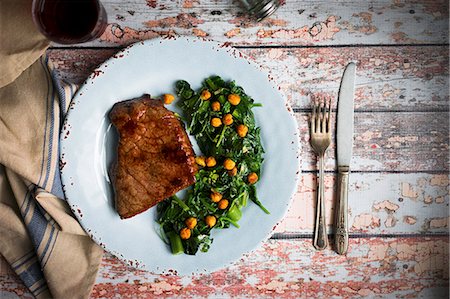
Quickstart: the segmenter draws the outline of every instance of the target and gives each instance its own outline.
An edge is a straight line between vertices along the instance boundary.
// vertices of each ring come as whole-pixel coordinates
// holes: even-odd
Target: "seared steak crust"
[[[149,95],[143,95],[142,97],[117,103],[113,107],[109,114],[110,120],[119,132],[119,140],[117,162],[113,167],[111,177],[114,185],[116,209],[122,218],[128,218],[145,211],[159,202],[194,183],[197,170],[192,146],[181,123],[172,112],[166,109],[160,100],[151,99]]]

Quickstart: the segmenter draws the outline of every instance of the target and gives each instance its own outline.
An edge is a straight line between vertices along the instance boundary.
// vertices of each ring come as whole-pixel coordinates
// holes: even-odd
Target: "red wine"
[[[105,10],[98,0],[33,0],[33,15],[35,23],[43,34],[53,41],[64,44],[79,43],[88,41],[99,37],[105,29],[107,24],[107,18]]]

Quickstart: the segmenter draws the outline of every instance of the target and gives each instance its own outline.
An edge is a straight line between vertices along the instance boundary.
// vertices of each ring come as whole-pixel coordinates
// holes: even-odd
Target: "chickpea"
[[[235,162],[232,160],[228,158],[223,162],[224,169],[225,168],[227,170],[232,170],[235,166]]]
[[[185,240],[190,238],[191,236],[191,230],[188,228],[184,228],[180,230],[180,235],[181,239]]]
[[[222,194],[216,192],[212,192],[214,193],[211,193],[210,197],[212,202],[216,203],[220,201],[222,198]]]
[[[235,106],[239,104],[241,99],[240,100],[240,96],[237,94],[231,94],[228,96],[228,100],[230,103],[231,104]]]
[[[206,165],[209,167],[214,167],[216,165],[216,161],[214,157],[210,157],[206,158]]]
[[[242,138],[246,136],[248,132],[248,127],[246,125],[240,124],[239,126],[238,124],[236,131],[237,129],[237,133],[241,138],[242,136]]]
[[[251,184],[255,184],[258,180],[258,175],[256,173],[252,172],[253,173],[250,173],[247,177],[248,182]]]
[[[163,96],[163,100],[164,104],[171,104],[174,100],[175,99],[174,95],[170,94],[164,94]]]
[[[205,157],[201,156],[197,157],[195,157],[195,161],[197,165],[198,164],[200,166],[205,167],[206,165],[206,161]]]
[[[231,114],[226,114],[223,118],[223,123],[226,125],[231,125],[233,122],[233,118]]]
[[[234,169],[228,171],[228,174],[231,176],[235,176],[237,173],[237,167],[232,168]]]
[[[192,229],[197,225],[197,219],[193,217],[190,217],[185,220],[185,225],[186,223],[187,228]]]
[[[211,92],[210,94],[209,90],[203,90],[201,93],[200,98],[203,100],[207,100],[211,98]]]
[[[215,227],[216,221],[216,217],[211,215],[209,215],[205,217],[205,222],[211,229],[214,225]]]
[[[226,199],[221,199],[218,204],[218,208],[222,210],[226,209],[228,207],[229,201]]]
[[[221,106],[220,103],[221,102],[215,101],[211,104],[211,109],[214,111],[220,111]]]
[[[211,125],[214,127],[218,127],[222,125],[222,122],[220,118],[214,117],[216,118],[212,118],[211,121]]]

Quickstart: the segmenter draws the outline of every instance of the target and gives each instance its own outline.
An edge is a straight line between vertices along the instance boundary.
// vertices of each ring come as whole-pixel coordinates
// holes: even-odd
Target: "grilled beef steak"
[[[141,97],[115,104],[109,114],[110,120],[117,129],[120,137],[118,148],[117,163],[113,166],[111,176],[114,185],[116,209],[122,218],[128,218],[145,211],[159,202],[194,183],[197,170],[192,146],[181,123],[172,112],[166,109],[160,100],[151,99],[148,94]]]

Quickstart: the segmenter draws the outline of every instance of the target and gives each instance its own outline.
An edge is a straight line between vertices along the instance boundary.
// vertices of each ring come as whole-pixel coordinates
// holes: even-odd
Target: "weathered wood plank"
[[[125,272],[122,264],[115,259],[106,257],[92,294],[92,298],[113,296],[113,294],[127,294],[131,297],[138,295],[157,295],[163,297],[193,295],[201,298],[218,296],[223,297],[250,297],[267,298],[271,297],[284,298],[327,297],[331,296],[353,298],[370,295],[391,298],[395,296],[418,296],[431,292],[437,297],[446,296],[448,292],[448,242],[447,238],[425,239],[404,238],[400,239],[351,239],[348,257],[337,256],[333,251],[316,252],[308,240],[280,241],[270,241],[264,244],[262,248],[249,255],[245,255],[237,264],[212,274],[198,277],[162,277],[139,271]]]
[[[435,47],[356,47],[334,48],[285,48],[245,49],[241,50],[259,64],[269,70],[293,108],[310,108],[310,94],[322,93],[337,99],[340,81],[344,70],[349,61],[355,61],[357,65],[355,100],[355,109],[360,110],[380,111],[393,110],[400,111],[421,110],[448,110],[449,96],[448,74],[449,54],[449,46]]]
[[[152,297],[165,298],[181,297],[186,298],[236,297],[267,298],[358,298],[362,297],[397,298],[427,297],[432,298],[448,298],[448,237],[418,238],[411,237],[384,239],[379,238],[361,239],[350,239],[348,256],[339,256],[329,249],[322,251],[315,251],[309,240],[272,240],[264,243],[262,247],[250,254],[244,255],[241,260],[224,269],[207,275],[195,276],[161,276],[128,267],[115,258],[107,254],[103,260],[91,298],[114,298],[118,296],[122,298]],[[18,278],[11,275],[2,274],[0,281],[1,288],[5,294],[30,295],[20,285]]]
[[[404,173],[352,173],[350,177],[349,194],[349,229],[351,234],[392,234],[425,233],[449,233],[449,198],[450,186],[448,174]],[[292,234],[312,234],[314,225],[317,185],[316,175],[312,173],[306,173],[301,176],[297,193],[293,196],[290,208],[283,220],[277,227],[274,232],[283,234],[287,237]],[[336,176],[332,173],[326,173],[325,178],[326,217],[328,225],[328,232],[331,234],[334,220],[334,206],[336,202]],[[278,200],[276,199],[266,199],[261,195],[262,200]]]
[[[137,40],[170,35],[195,35],[240,45],[259,45],[263,44],[290,45],[394,44],[448,43],[448,1],[440,0],[416,1],[412,0],[404,1],[387,0],[374,2],[356,1],[287,1],[271,18],[259,23],[252,22],[243,12],[237,2],[210,0],[169,0],[128,1],[114,0],[103,1],[108,14],[110,25],[100,40],[82,46],[101,45],[99,46],[125,45]]]
[[[0,298],[23,298],[30,299],[35,298],[29,291],[17,275],[13,271],[10,266],[0,253]]]
[[[400,172],[431,171],[448,171],[449,163],[449,123],[448,112],[375,113],[371,112],[355,113],[354,120],[355,127],[353,153],[351,167],[352,171],[391,171]],[[309,138],[308,113],[297,113],[296,115],[299,126],[302,149],[302,170],[315,170],[315,156],[309,144]],[[335,137],[333,133],[332,142],[327,152],[327,157],[325,165],[327,170],[336,170],[335,151]],[[332,113],[332,122],[336,116]]]
[[[448,78],[449,52],[448,46],[426,47],[379,47],[313,48],[283,48],[239,49],[260,65],[269,71],[294,109],[302,109],[309,108],[311,94],[320,93],[329,95],[336,98],[344,66],[351,60],[358,62],[357,81],[355,108],[359,110],[382,111],[390,110],[407,111],[448,110],[449,92]],[[107,50],[103,49],[99,50],[86,49],[82,50],[58,50],[49,50],[49,56],[55,63],[63,78],[76,83],[80,83],[101,63],[117,51],[116,49]]]
[[[445,296],[448,292],[448,238],[421,239],[408,238],[396,239],[351,239],[348,257],[338,256],[329,250],[318,252],[313,249],[308,240],[283,241],[268,241],[262,248],[251,254],[244,256],[237,264],[212,274],[198,277],[165,277],[153,276],[137,271],[125,274],[117,260],[105,257],[92,297],[112,295],[116,293],[122,294],[126,291],[132,297],[133,293],[166,296],[182,296],[194,293],[199,297],[215,296],[230,297],[248,296],[262,298],[274,297],[281,298],[327,297],[331,296],[354,297],[377,295],[388,297],[407,294],[419,296],[430,291],[437,295]],[[101,295],[103,289],[108,293]],[[129,283],[124,282],[127,278]]]

